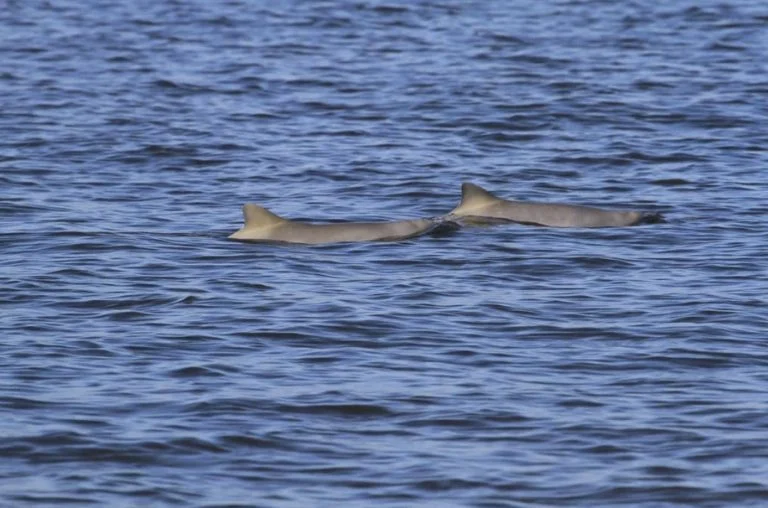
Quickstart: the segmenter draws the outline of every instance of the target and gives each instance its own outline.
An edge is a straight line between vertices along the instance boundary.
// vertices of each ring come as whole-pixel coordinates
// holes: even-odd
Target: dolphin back
[[[501,222],[505,221],[538,226],[559,227],[619,227],[664,222],[662,214],[637,211],[615,211],[588,206],[554,203],[546,203],[508,200],[500,198],[480,187],[470,183],[463,183],[462,188],[462,197],[460,203],[447,217],[456,217],[467,223]]]

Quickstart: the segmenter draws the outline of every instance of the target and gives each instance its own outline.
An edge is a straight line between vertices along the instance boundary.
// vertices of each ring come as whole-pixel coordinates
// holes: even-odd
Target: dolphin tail
[[[661,212],[644,212],[635,224],[636,225],[654,224],[667,223],[667,221]]]
[[[433,217],[428,219],[432,224],[427,233],[431,236],[436,236],[438,237],[447,236],[455,232],[461,228],[460,224],[452,214]]]

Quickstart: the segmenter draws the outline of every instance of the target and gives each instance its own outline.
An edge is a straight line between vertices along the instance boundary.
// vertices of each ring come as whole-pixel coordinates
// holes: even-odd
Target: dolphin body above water
[[[460,204],[445,217],[449,219],[463,219],[467,222],[511,222],[530,225],[558,227],[581,227],[588,228],[628,226],[664,222],[662,214],[638,211],[614,211],[584,206],[552,203],[542,203],[506,200],[498,197],[482,188],[470,183],[462,183],[462,196]]]
[[[392,222],[376,222],[372,223],[354,222],[318,224],[294,221],[283,218],[256,204],[248,203],[243,206],[244,225],[241,229],[229,236],[230,239],[239,240],[307,244],[318,244],[342,242],[383,241],[395,241],[408,239],[432,231],[443,224],[442,219],[421,219]]]

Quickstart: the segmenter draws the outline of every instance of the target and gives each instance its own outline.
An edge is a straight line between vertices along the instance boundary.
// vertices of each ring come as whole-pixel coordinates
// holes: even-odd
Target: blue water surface
[[[226,0],[148,1],[4,0],[0,11],[0,506],[478,506],[763,506],[768,498],[767,186],[768,182],[768,5],[750,0],[651,2],[584,0],[502,1],[408,0],[266,1]],[[555,229],[510,225],[471,228],[398,242],[296,246],[232,242],[225,237],[241,226],[241,204],[254,201],[287,218],[322,221],[406,219],[444,215],[458,203],[463,180],[510,198],[664,212],[668,223],[614,229]]]

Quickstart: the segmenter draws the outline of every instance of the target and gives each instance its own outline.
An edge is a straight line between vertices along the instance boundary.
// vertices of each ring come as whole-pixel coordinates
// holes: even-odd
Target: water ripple
[[[86,8],[75,3],[9,2],[0,11],[0,47],[8,69],[0,71],[3,137],[0,141],[0,332],[2,504],[11,506],[74,505],[284,506],[342,504],[477,506],[611,505],[758,506],[766,499],[766,405],[764,168],[766,161],[764,42],[765,9],[757,2],[655,4],[566,1],[532,3],[357,1],[256,5],[245,2],[138,2]],[[403,242],[302,247],[232,243],[225,238],[241,224],[241,204],[255,201],[290,218],[309,220],[392,220],[445,215],[459,202],[461,181],[473,181],[510,198],[663,212],[668,223],[606,230],[561,230],[509,225],[467,227]]]

